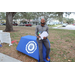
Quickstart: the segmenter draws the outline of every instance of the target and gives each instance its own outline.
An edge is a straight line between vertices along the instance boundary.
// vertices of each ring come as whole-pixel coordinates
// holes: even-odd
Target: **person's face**
[[[41,26],[44,26],[45,24],[45,22],[41,22]]]
[[[45,20],[43,19],[41,19],[41,26],[44,26],[45,24]]]

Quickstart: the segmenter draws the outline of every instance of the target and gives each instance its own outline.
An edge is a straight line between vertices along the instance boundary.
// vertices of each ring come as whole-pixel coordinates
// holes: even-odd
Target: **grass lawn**
[[[60,26],[60,25],[48,25],[48,27],[55,27]],[[63,25],[61,25],[61,26],[62,26]]]
[[[75,38],[75,30],[68,30],[54,29],[49,29],[49,34],[48,39],[50,40],[51,46],[51,50],[50,55],[51,59],[49,59],[53,62],[67,62],[68,61],[75,62],[75,40],[74,42]],[[2,47],[0,47],[0,53],[3,53],[10,56],[22,61],[27,62],[37,62],[37,60],[35,60],[35,59],[28,56],[22,53],[17,51],[16,48],[18,44],[14,43],[13,45],[9,47],[9,45],[5,43],[2,43]],[[12,27],[14,28],[15,32],[10,32],[11,40],[12,41],[16,40],[18,43],[20,40],[20,39],[22,36],[31,35],[35,36],[35,27],[26,27],[22,26],[24,27],[20,26],[20,27],[17,26]],[[0,30],[4,30],[5,28],[5,26],[0,26]]]

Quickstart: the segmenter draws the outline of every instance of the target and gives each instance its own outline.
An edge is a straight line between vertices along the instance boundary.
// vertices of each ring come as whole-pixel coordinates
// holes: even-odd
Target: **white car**
[[[62,26],[62,27],[66,27],[67,25],[67,23],[63,23]]]

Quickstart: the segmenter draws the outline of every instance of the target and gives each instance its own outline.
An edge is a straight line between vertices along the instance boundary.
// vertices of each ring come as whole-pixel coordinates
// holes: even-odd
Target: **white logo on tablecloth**
[[[26,46],[26,48],[25,48],[28,53],[34,53],[34,52],[37,48],[37,44],[33,41],[29,41]]]

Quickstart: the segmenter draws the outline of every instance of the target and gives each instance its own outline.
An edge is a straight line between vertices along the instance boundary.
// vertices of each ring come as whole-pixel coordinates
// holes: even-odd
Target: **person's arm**
[[[49,35],[49,29],[47,25],[47,30],[46,30]]]
[[[40,36],[38,36],[38,27],[36,27],[35,32],[35,36],[38,38],[40,38]]]

